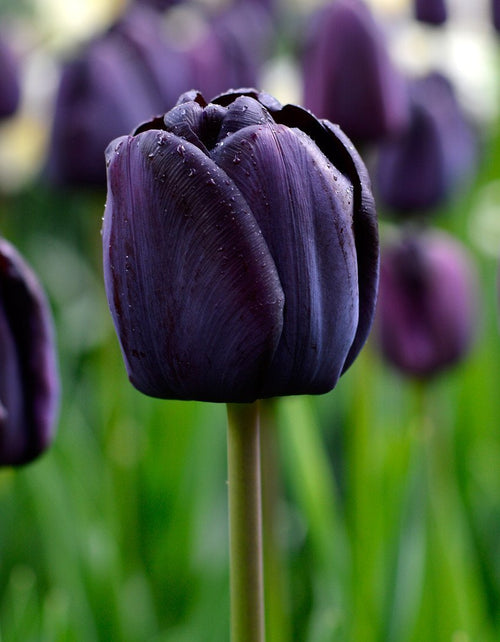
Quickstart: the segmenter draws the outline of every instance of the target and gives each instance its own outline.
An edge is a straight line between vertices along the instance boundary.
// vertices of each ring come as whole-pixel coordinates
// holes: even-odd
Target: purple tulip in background
[[[500,33],[500,0],[491,0],[491,14],[493,25],[496,31]]]
[[[414,0],[415,18],[419,21],[435,25],[440,25],[446,22],[447,14],[446,4],[445,0]]]
[[[301,107],[280,105],[273,97],[248,89],[223,94],[207,104],[201,95],[193,91],[181,97],[177,106],[163,116],[139,126],[133,135],[113,140],[107,151],[108,191],[103,228],[104,272],[107,295],[130,380],[142,393],[163,398],[225,402],[243,402],[273,396],[330,391],[361,349],[371,326],[378,278],[378,242],[376,216],[366,169],[350,142],[336,125],[319,120]]]
[[[0,119],[8,117],[14,114],[19,106],[20,98],[20,87],[18,66],[13,53],[2,36],[0,39]]]
[[[428,378],[457,363],[465,357],[474,335],[477,317],[477,285],[471,260],[465,250],[459,242],[443,232],[428,231],[408,234],[397,242],[382,249],[380,285],[377,314],[377,326],[382,352],[388,362],[407,375],[419,378]]]
[[[184,49],[170,41],[158,12],[146,6],[134,5],[106,33],[90,42],[76,59],[65,65],[57,97],[48,162],[48,174],[53,183],[76,185],[105,185],[104,151],[112,139],[129,133],[137,123],[162,113],[174,106],[179,95],[195,86],[210,94],[220,93],[226,86],[256,85],[259,62],[259,49],[263,48],[270,29],[268,16],[259,6],[232,8],[208,21],[200,36]]]
[[[313,16],[306,39],[303,64],[305,106],[318,115],[338,124],[356,143],[380,140],[400,130],[406,124],[408,107],[404,81],[390,60],[384,36],[368,7],[362,0],[336,0],[322,8]]]
[[[63,71],[57,98],[48,161],[48,175],[54,183],[76,185],[105,185],[104,150],[112,138],[130,132],[137,122],[155,114],[174,104],[179,92],[185,90],[184,83],[190,75],[181,55],[166,43],[160,30],[157,13],[149,9],[137,6],[123,16],[108,32],[89,43],[77,58],[67,63]]]
[[[451,83],[440,73],[436,72],[410,82],[411,114],[409,125],[400,135],[380,146],[375,181],[376,191],[381,204],[396,212],[402,213],[424,211],[440,206],[461,183],[471,177],[477,167],[477,136],[464,114],[457,100]]]
[[[53,436],[59,397],[59,388],[52,320],[46,298],[35,275],[11,244],[0,238],[0,440],[0,465],[20,465],[31,461],[49,446]]]

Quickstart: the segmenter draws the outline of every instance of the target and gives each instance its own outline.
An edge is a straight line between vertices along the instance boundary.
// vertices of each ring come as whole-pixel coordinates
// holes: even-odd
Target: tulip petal
[[[226,136],[250,125],[274,122],[268,110],[264,108],[261,104],[254,99],[246,96],[241,96],[229,105],[222,124],[219,137],[222,142]]]
[[[334,159],[335,166],[351,182],[353,189],[353,229],[356,248],[359,284],[359,320],[355,337],[343,368],[343,373],[350,367],[366,341],[373,322],[379,277],[379,245],[377,219],[375,203],[371,189],[371,181],[363,161],[350,140],[339,127],[326,120],[318,120],[309,111],[294,105],[287,105],[280,110],[272,111],[273,119],[289,127],[298,127],[310,136],[327,158]]]
[[[285,298],[283,335],[270,368],[262,396],[325,392],[335,385],[354,337],[358,320],[358,302],[357,270],[352,232],[352,188],[348,180],[334,168],[307,135],[298,130],[268,123],[245,128],[226,138],[223,146],[212,150],[211,155],[235,182],[252,209],[276,263]]]
[[[371,189],[371,183],[368,172],[360,156],[349,139],[338,126],[324,120],[322,123],[326,131],[330,133],[330,145],[336,144],[339,149],[334,157],[340,168],[351,180],[353,184],[353,196],[354,202],[353,225],[359,280],[359,320],[355,337],[343,368],[343,373],[350,367],[365,343],[369,334],[374,318],[379,278],[379,244],[377,219],[375,203]],[[343,156],[340,152],[340,146],[343,150]]]
[[[47,301],[33,272],[14,248],[5,239],[0,239],[0,337],[2,352],[2,377],[14,377],[14,381],[0,387],[0,394],[7,394],[6,398],[0,400],[3,407],[0,413],[0,464],[14,465],[27,463],[40,454],[49,444],[53,435],[59,398],[59,382],[55,355],[53,329]],[[22,402],[22,413],[19,406]]]
[[[147,131],[132,137],[121,137],[108,148],[108,196],[103,227],[104,267],[107,294],[131,382],[142,392],[156,397],[213,401],[252,401],[257,398],[261,382],[281,336],[283,321],[283,294],[276,268],[266,243],[244,199],[227,175],[197,147],[169,132]]]

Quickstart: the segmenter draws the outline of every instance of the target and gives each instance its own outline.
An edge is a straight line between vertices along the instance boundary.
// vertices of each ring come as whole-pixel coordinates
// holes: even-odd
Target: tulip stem
[[[260,453],[260,427],[258,402],[251,404],[227,404],[228,424],[228,483],[229,505],[231,627],[231,642],[265,642],[264,625],[262,519]]]

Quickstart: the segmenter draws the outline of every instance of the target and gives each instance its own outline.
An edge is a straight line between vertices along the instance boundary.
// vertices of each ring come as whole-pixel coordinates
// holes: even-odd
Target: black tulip
[[[134,6],[105,33],[92,40],[71,60],[64,65],[57,94],[47,165],[49,178],[55,184],[82,186],[87,185],[104,186],[106,179],[102,158],[104,149],[116,137],[130,132],[137,123],[173,106],[179,94],[192,86],[193,76],[183,54],[169,44],[163,33],[157,12],[146,7]]]
[[[0,40],[0,119],[6,118],[13,115],[19,107],[20,99],[20,82],[18,65],[14,55],[3,36]]]
[[[1,466],[25,464],[35,458],[49,446],[53,437],[59,396],[59,387],[52,320],[46,298],[35,275],[12,245],[0,238],[0,460]]]
[[[428,231],[410,234],[384,248],[381,257],[380,289],[377,312],[377,324],[382,352],[388,362],[407,375],[419,378],[429,378],[460,362],[468,352],[476,329],[477,311],[477,285],[474,268],[469,255],[459,242],[444,232]]]
[[[415,0],[414,5],[415,17],[418,21],[434,25],[441,25],[445,23],[447,19],[447,9],[445,0]]]
[[[103,228],[104,270],[107,295],[130,380],[140,391],[156,397],[224,402],[245,402],[272,396],[308,393],[323,393],[331,389],[361,349],[371,326],[378,278],[378,244],[376,214],[365,167],[353,147],[337,126],[315,118],[310,112],[292,105],[282,106],[273,98],[250,89],[221,95],[208,104],[199,93],[189,92],[169,113],[137,128],[134,135],[117,138],[107,149],[108,191]]]
[[[367,5],[361,0],[337,0],[329,3],[314,14],[307,32],[303,61],[304,97],[305,106],[319,116],[336,123],[357,143],[378,141],[398,131],[405,125],[408,114],[406,88],[402,77],[393,64],[388,53],[385,37]]]
[[[408,127],[398,136],[380,145],[376,171],[375,186],[381,204],[397,213],[427,212],[441,205],[472,176],[477,164],[477,136],[458,101],[451,82],[440,73],[434,72],[424,77],[410,80],[411,111]]]

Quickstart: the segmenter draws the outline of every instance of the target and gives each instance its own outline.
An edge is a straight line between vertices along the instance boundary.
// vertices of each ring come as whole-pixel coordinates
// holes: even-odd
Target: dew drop
[[[196,169],[192,168],[190,168],[188,172],[188,176],[191,177],[195,175],[196,173]]]
[[[232,164],[239,164],[241,162],[241,158],[237,155],[235,155],[232,162],[234,163]]]
[[[182,158],[185,154],[185,149],[184,145],[180,144],[179,144],[176,149],[177,152]]]

